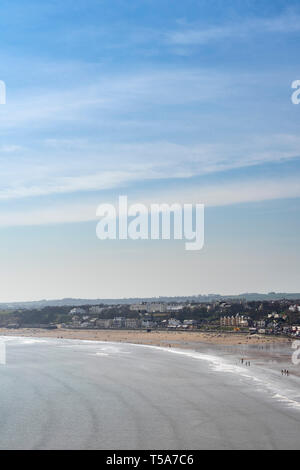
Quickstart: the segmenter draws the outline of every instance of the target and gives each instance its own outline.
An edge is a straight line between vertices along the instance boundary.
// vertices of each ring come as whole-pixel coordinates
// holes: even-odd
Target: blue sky
[[[0,28],[0,77],[7,85],[7,105],[0,105],[0,141],[1,183],[0,187],[1,301],[65,297],[109,297],[190,294],[215,292],[234,293],[245,291],[299,291],[300,273],[299,269],[300,139],[300,107],[291,103],[291,83],[300,77],[299,53],[300,27],[300,1],[148,0],[26,1],[9,0],[1,3]],[[204,250],[195,254],[185,253],[182,242],[100,242],[95,235],[95,210],[101,202],[114,202],[119,194],[127,194],[131,202],[203,202],[206,206],[206,242]]]

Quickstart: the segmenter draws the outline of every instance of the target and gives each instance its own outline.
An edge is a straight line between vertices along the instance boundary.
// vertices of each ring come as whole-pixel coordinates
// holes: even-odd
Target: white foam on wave
[[[206,354],[190,350],[184,350],[146,345],[143,347],[158,349],[165,352],[180,355],[207,362],[213,371],[223,373],[231,373],[248,380],[252,381],[255,385],[257,391],[269,393],[273,399],[284,404],[290,408],[296,409],[300,411],[300,402],[295,399],[300,398],[299,395],[291,397],[287,396],[288,390],[284,390],[271,380],[267,381],[265,377],[262,378],[255,374],[253,368],[246,371],[244,367],[234,364],[221,357],[209,354]],[[295,391],[290,390],[291,393],[295,395]],[[136,345],[140,347],[144,345]]]
[[[50,342],[46,339],[36,338],[28,337],[8,336],[0,336],[0,340],[3,342],[7,343],[10,342],[14,342],[18,344],[24,345],[28,345],[42,343],[48,343]]]
[[[130,354],[130,351],[124,351],[123,343],[118,343],[102,341],[89,340],[85,340],[65,339],[61,340],[59,339],[57,344],[59,348],[65,349],[69,349],[67,348],[73,349],[75,348],[82,351],[91,351],[89,355],[92,356],[107,356]]]
[[[276,400],[281,402],[292,408],[296,408],[300,410],[300,403],[297,401],[287,397],[277,393],[273,395],[273,399],[274,397]]]

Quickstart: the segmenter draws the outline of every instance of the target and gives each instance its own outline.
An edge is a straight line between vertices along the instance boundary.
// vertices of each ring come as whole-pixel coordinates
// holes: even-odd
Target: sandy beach
[[[194,331],[153,331],[149,332],[138,330],[75,330],[59,328],[55,330],[37,329],[27,328],[13,330],[1,328],[0,335],[7,336],[41,337],[83,340],[100,341],[115,342],[150,345],[164,347],[190,348],[192,343],[193,345],[207,343],[213,345],[218,345],[231,346],[240,345],[279,344],[287,344],[292,341],[288,338],[269,336],[250,335],[234,333],[214,333]]]

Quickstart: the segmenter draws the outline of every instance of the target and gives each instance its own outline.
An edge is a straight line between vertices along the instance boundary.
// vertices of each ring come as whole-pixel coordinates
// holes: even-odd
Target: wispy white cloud
[[[150,207],[150,204],[157,203],[165,203],[172,204],[176,202],[181,204],[190,203],[204,203],[206,207],[219,207],[244,203],[251,203],[281,199],[300,198],[300,178],[290,177],[279,178],[249,179],[240,181],[221,183],[223,184],[199,185],[194,185],[186,189],[179,188],[175,191],[165,190],[161,190],[153,194],[143,192],[142,196],[132,195],[129,199],[129,204],[138,202]],[[54,224],[77,223],[97,221],[96,208],[102,202],[116,203],[118,199],[109,200],[105,199],[100,200],[95,197],[84,203],[57,203],[51,205],[47,204],[43,208],[24,210],[1,211],[0,216],[0,226],[4,227],[15,226],[36,226]]]
[[[117,114],[119,121],[121,113],[127,115],[134,112],[146,112],[159,106],[185,106],[211,102],[215,102],[224,95],[233,96],[240,81],[238,77],[234,80],[232,76],[212,70],[208,70],[197,68],[160,68],[131,73],[101,75],[100,71],[95,71],[92,78],[78,79],[78,83],[65,83],[55,88],[24,88],[8,95],[7,104],[0,109],[0,130],[1,134],[12,128],[36,127],[42,130],[46,125],[59,126],[63,124],[78,122],[91,125],[106,120],[109,113]],[[79,67],[77,63],[74,67],[74,75]],[[69,66],[68,75],[72,74]]]
[[[162,179],[169,180],[177,178],[186,179],[198,176],[269,163],[282,162],[300,157],[300,137],[293,135],[272,135],[264,137],[249,137],[241,141],[214,144],[208,143],[189,145],[177,144],[170,142],[161,142],[133,144],[109,144],[105,145],[83,139],[67,140],[46,140],[43,152],[49,151],[46,161],[38,156],[24,159],[16,158],[4,159],[1,169],[2,183],[0,190],[0,200],[7,200],[58,194],[92,191],[99,191],[120,187],[125,188],[141,182]]]
[[[245,38],[259,34],[266,34],[275,33],[279,34],[300,33],[300,18],[299,14],[287,13],[281,16],[270,18],[261,18],[242,20],[238,23],[224,24],[209,27],[196,25],[186,25],[177,30],[171,31],[166,34],[166,40],[169,44],[185,46],[190,45],[198,45],[205,44],[212,41],[241,38]]]
[[[22,148],[21,146],[17,145],[1,145],[0,148],[0,155],[4,153],[4,154],[8,153],[12,153],[20,151]]]
[[[283,199],[296,198],[300,197],[300,182],[299,178],[291,177],[273,178],[255,178],[243,179],[239,181],[229,182],[219,184],[203,185],[193,186],[186,190],[181,190],[174,192],[162,192],[159,197],[161,201],[170,203],[178,200],[182,204],[187,203],[203,203],[209,207],[218,207],[239,204],[272,200]]]
[[[197,68],[159,68],[136,73],[100,77],[64,88],[24,91],[10,101],[0,109],[0,132],[5,137],[10,136],[8,143],[0,146],[0,200],[5,200],[46,195],[109,189],[119,186],[124,187],[143,181],[161,179],[186,178],[233,169],[296,158],[300,156],[300,137],[292,135],[268,135],[264,137],[232,135],[229,142],[205,140],[196,136],[205,119],[201,110],[218,103],[225,95],[227,102],[232,99],[239,103],[239,96],[245,96],[248,83],[240,76]],[[28,130],[38,137],[28,142],[23,138],[20,145],[11,143],[11,130]],[[158,138],[146,138],[140,130],[142,126],[149,131],[151,122],[155,122]],[[166,137],[171,129],[172,133],[191,132],[188,138],[161,138],[164,129]],[[189,118],[194,115],[188,113],[189,120],[184,119],[183,110],[198,108],[195,119]],[[42,132],[50,135],[49,128],[54,129],[53,137],[41,138]],[[168,128],[169,119],[164,116],[168,109],[173,128]],[[122,125],[126,127],[123,142],[120,133]],[[104,135],[107,128],[112,135]],[[126,125],[132,127],[129,135]],[[68,137],[75,134],[76,138]]]

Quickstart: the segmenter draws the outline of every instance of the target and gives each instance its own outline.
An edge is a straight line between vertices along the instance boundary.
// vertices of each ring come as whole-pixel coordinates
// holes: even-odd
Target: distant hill
[[[45,300],[25,302],[20,302],[0,303],[0,309],[37,309],[49,306],[72,306],[95,305],[104,304],[108,305],[127,304],[145,302],[204,302],[202,303],[208,302],[232,299],[236,301],[240,300],[249,301],[267,301],[284,299],[291,300],[300,300],[300,293],[278,293],[272,292],[267,294],[253,293],[246,293],[238,295],[228,295],[214,294],[206,295],[163,297],[133,298],[109,299],[81,299],[69,298],[54,300]]]

